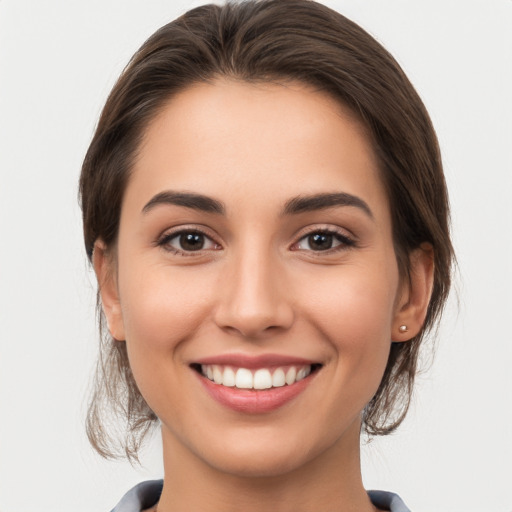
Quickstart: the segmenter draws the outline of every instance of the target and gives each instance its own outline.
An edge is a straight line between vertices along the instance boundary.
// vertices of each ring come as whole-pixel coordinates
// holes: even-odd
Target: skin
[[[221,80],[211,84],[194,85],[172,98],[147,128],[123,201],[117,246],[107,249],[99,239],[94,252],[94,265],[99,279],[104,310],[114,339],[126,340],[131,367],[142,394],[161,421],[165,467],[164,488],[157,511],[191,510],[214,511],[374,511],[361,481],[359,446],[361,411],[377,390],[387,361],[391,341],[405,342],[417,334],[424,319],[432,285],[432,254],[425,248],[411,254],[411,282],[400,279],[393,247],[390,209],[373,152],[362,126],[339,103],[322,93],[297,83],[258,85]],[[289,403],[270,413],[252,415],[236,412],[214,401],[205,391],[190,364],[202,358],[231,353],[254,355],[270,353],[304,358],[322,364],[304,391]],[[290,199],[314,193],[349,193],[365,202],[371,213],[357,206],[336,206],[283,215],[283,207]],[[224,215],[171,204],[159,204],[143,209],[156,195],[169,191],[201,194],[224,203]],[[200,228],[206,235],[203,250],[175,252],[182,246],[176,232]],[[313,251],[309,233],[336,232],[332,248]],[[398,332],[401,324],[408,325],[408,333]]]

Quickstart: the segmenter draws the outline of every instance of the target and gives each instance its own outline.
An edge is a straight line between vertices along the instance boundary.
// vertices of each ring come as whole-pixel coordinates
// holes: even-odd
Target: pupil
[[[327,234],[315,233],[317,234],[310,235],[308,240],[310,247],[314,250],[325,250],[331,248],[332,244],[333,235]]]
[[[190,233],[186,234],[182,234],[180,237],[180,244],[183,249],[191,251],[198,250],[202,249],[204,245],[204,239],[203,235],[196,233]]]

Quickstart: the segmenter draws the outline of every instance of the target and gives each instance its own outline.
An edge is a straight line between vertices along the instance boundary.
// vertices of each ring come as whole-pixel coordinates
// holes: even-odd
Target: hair
[[[425,321],[420,333],[407,343],[392,343],[386,368],[379,388],[363,412],[363,428],[370,436],[387,434],[395,430],[403,420],[409,407],[422,341],[439,319],[450,288],[453,248],[450,240],[448,198],[436,135],[424,105],[397,62],[377,41],[355,23],[327,7],[310,0],[251,0],[196,7],[155,32],[133,56],[108,97],[83,163],[79,185],[86,252],[91,261],[95,242],[100,238],[108,249],[114,247],[118,233],[121,207],[133,162],[147,126],[169,99],[192,84],[211,83],[220,78],[250,82],[299,82],[325,92],[353,112],[366,129],[376,155],[391,209],[394,248],[401,277],[407,278],[410,268],[409,255],[425,242],[432,245],[434,257],[434,283]],[[101,346],[87,419],[87,433],[94,448],[105,457],[125,456],[135,461],[142,440],[158,419],[138,390],[130,368],[125,343],[113,340],[106,329],[99,294],[97,300]]]

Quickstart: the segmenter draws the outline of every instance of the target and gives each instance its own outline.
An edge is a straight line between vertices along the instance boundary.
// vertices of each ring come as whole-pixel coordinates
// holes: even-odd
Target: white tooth
[[[251,371],[247,369],[243,368],[239,368],[236,373],[235,382],[235,387],[242,389],[249,389],[253,388],[253,377]]]
[[[309,375],[311,373],[312,369],[311,365],[310,365],[305,368],[305,377]]]
[[[205,365],[201,365],[201,371],[202,375],[206,376],[207,374],[207,366]]]
[[[259,389],[259,390],[271,388],[272,386],[272,378],[269,369],[260,369],[255,372],[254,377],[254,383],[253,385],[254,389]]]
[[[306,369],[302,368],[297,372],[296,381],[298,381],[302,380],[305,376],[305,370]]]
[[[223,382],[223,374],[220,367],[216,365],[214,365],[213,368],[213,379],[216,384],[222,384]]]
[[[235,374],[232,368],[228,367],[227,366],[224,370],[223,377],[223,385],[229,387],[234,387],[235,385]]]
[[[281,387],[285,385],[286,381],[284,370],[281,368],[277,368],[274,372],[272,376],[272,386],[275,387]]]
[[[213,367],[210,365],[209,364],[206,368],[206,374],[208,378],[208,379],[213,381]]]
[[[290,385],[294,383],[296,378],[296,368],[292,366],[292,367],[289,368],[286,374],[286,384]]]

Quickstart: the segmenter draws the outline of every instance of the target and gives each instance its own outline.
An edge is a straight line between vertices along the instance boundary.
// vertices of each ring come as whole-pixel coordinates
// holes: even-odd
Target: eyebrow
[[[367,203],[359,197],[346,193],[321,193],[311,195],[294,197],[286,202],[283,210],[282,215],[291,215],[318,210],[326,209],[339,206],[355,207],[361,209],[369,218],[374,219],[373,214]],[[175,205],[214,214],[225,215],[226,209],[222,202],[205,195],[187,192],[165,191],[155,195],[143,208],[142,213],[147,213],[159,205]]]
[[[173,205],[180,206],[209,213],[224,215],[226,210],[224,204],[217,200],[207,196],[194,193],[169,191],[165,191],[155,195],[142,209],[142,213],[147,213],[157,206],[160,205]]]
[[[326,209],[333,207],[342,206],[355,207],[361,209],[369,218],[374,219],[373,213],[368,205],[363,199],[348,193],[321,193],[317,194],[304,196],[298,196],[287,201],[283,211],[283,215],[297,214],[312,211]]]

